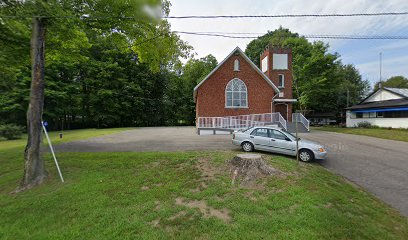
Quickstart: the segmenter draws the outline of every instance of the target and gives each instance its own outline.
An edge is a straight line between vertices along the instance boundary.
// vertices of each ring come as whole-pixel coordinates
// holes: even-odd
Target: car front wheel
[[[242,146],[242,150],[246,152],[252,152],[254,148],[252,144],[253,143],[247,142],[243,142],[241,146]]]
[[[299,159],[304,162],[308,162],[313,160],[314,158],[314,157],[313,153],[309,150],[305,149],[301,149],[299,152]]]

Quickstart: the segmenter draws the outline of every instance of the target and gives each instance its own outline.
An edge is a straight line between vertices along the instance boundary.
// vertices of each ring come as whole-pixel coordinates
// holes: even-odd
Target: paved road
[[[408,143],[399,141],[388,140],[371,137],[320,131],[314,131],[310,133],[301,135],[302,137],[319,142],[327,147],[330,153],[327,159],[320,163],[330,170],[343,176],[373,193],[385,202],[391,205],[397,209],[404,215],[408,217]]]
[[[302,134],[301,137],[322,143],[330,151],[327,159],[319,162],[328,169],[343,176],[366,189],[397,209],[404,215],[408,217],[408,143],[398,141],[386,140],[370,137],[319,131],[313,131],[312,133]],[[91,152],[98,151],[169,151],[192,150],[230,150],[238,148],[231,145],[231,135],[197,135],[193,127],[161,127],[159,128],[143,128],[126,131],[115,134],[85,140],[66,143],[56,146],[57,151]]]

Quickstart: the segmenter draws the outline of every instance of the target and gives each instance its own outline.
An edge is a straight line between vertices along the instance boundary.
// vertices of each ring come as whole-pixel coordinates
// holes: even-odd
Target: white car
[[[248,129],[234,132],[232,142],[234,145],[241,146],[243,151],[248,152],[255,150],[260,150],[278,153],[293,156],[297,156],[296,147],[296,137],[290,133],[281,128],[269,126],[260,126],[258,127],[252,127]],[[301,139],[299,138],[298,142],[299,148],[299,160],[306,162],[316,159],[325,159],[327,153],[323,146],[318,143],[312,141]]]

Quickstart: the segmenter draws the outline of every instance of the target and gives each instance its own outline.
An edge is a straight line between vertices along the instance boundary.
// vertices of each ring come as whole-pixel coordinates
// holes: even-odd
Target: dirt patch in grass
[[[327,208],[332,208],[333,204],[329,202],[330,203],[325,204],[324,207]]]
[[[161,209],[161,205],[159,201],[155,201],[155,205],[156,205],[154,209],[155,211],[159,211]]]
[[[220,168],[215,167],[209,162],[212,161],[208,158],[200,158],[197,163],[196,165],[197,169],[201,172],[201,175],[204,180],[214,180],[216,179],[216,175],[220,173]]]
[[[155,227],[157,227],[158,226],[160,222],[160,218],[154,220],[150,223]]]
[[[183,211],[179,212],[176,214],[168,218],[168,220],[174,220],[181,217],[185,216],[187,213],[186,211]]]
[[[211,162],[211,158],[204,157],[206,158],[199,158],[197,162],[195,168],[201,173],[201,177],[198,181],[200,182],[198,186],[194,189],[191,190],[191,192],[196,193],[200,192],[208,188],[209,181],[210,182],[215,181],[217,176],[217,175],[221,175],[222,173],[227,171],[226,167],[222,166],[214,166]]]
[[[254,196],[254,192],[252,191],[248,191],[243,194],[250,200],[254,202],[256,202],[258,199]]]
[[[199,186],[196,188],[191,190],[192,193],[195,193],[200,192],[208,188],[208,186],[205,182],[201,182]]]
[[[185,207],[194,208],[198,208],[205,218],[214,217],[215,217],[221,220],[225,223],[229,223],[231,220],[230,212],[228,209],[224,208],[220,210],[214,208],[210,206],[204,201],[195,200],[191,201],[188,201],[184,199],[180,198],[176,198],[176,205],[187,206]]]

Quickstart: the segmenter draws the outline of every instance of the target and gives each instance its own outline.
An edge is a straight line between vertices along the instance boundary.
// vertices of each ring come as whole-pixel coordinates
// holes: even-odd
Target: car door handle
[[[254,138],[254,136],[250,136],[250,138]]]
[[[271,139],[271,141],[275,141],[275,139]]]

